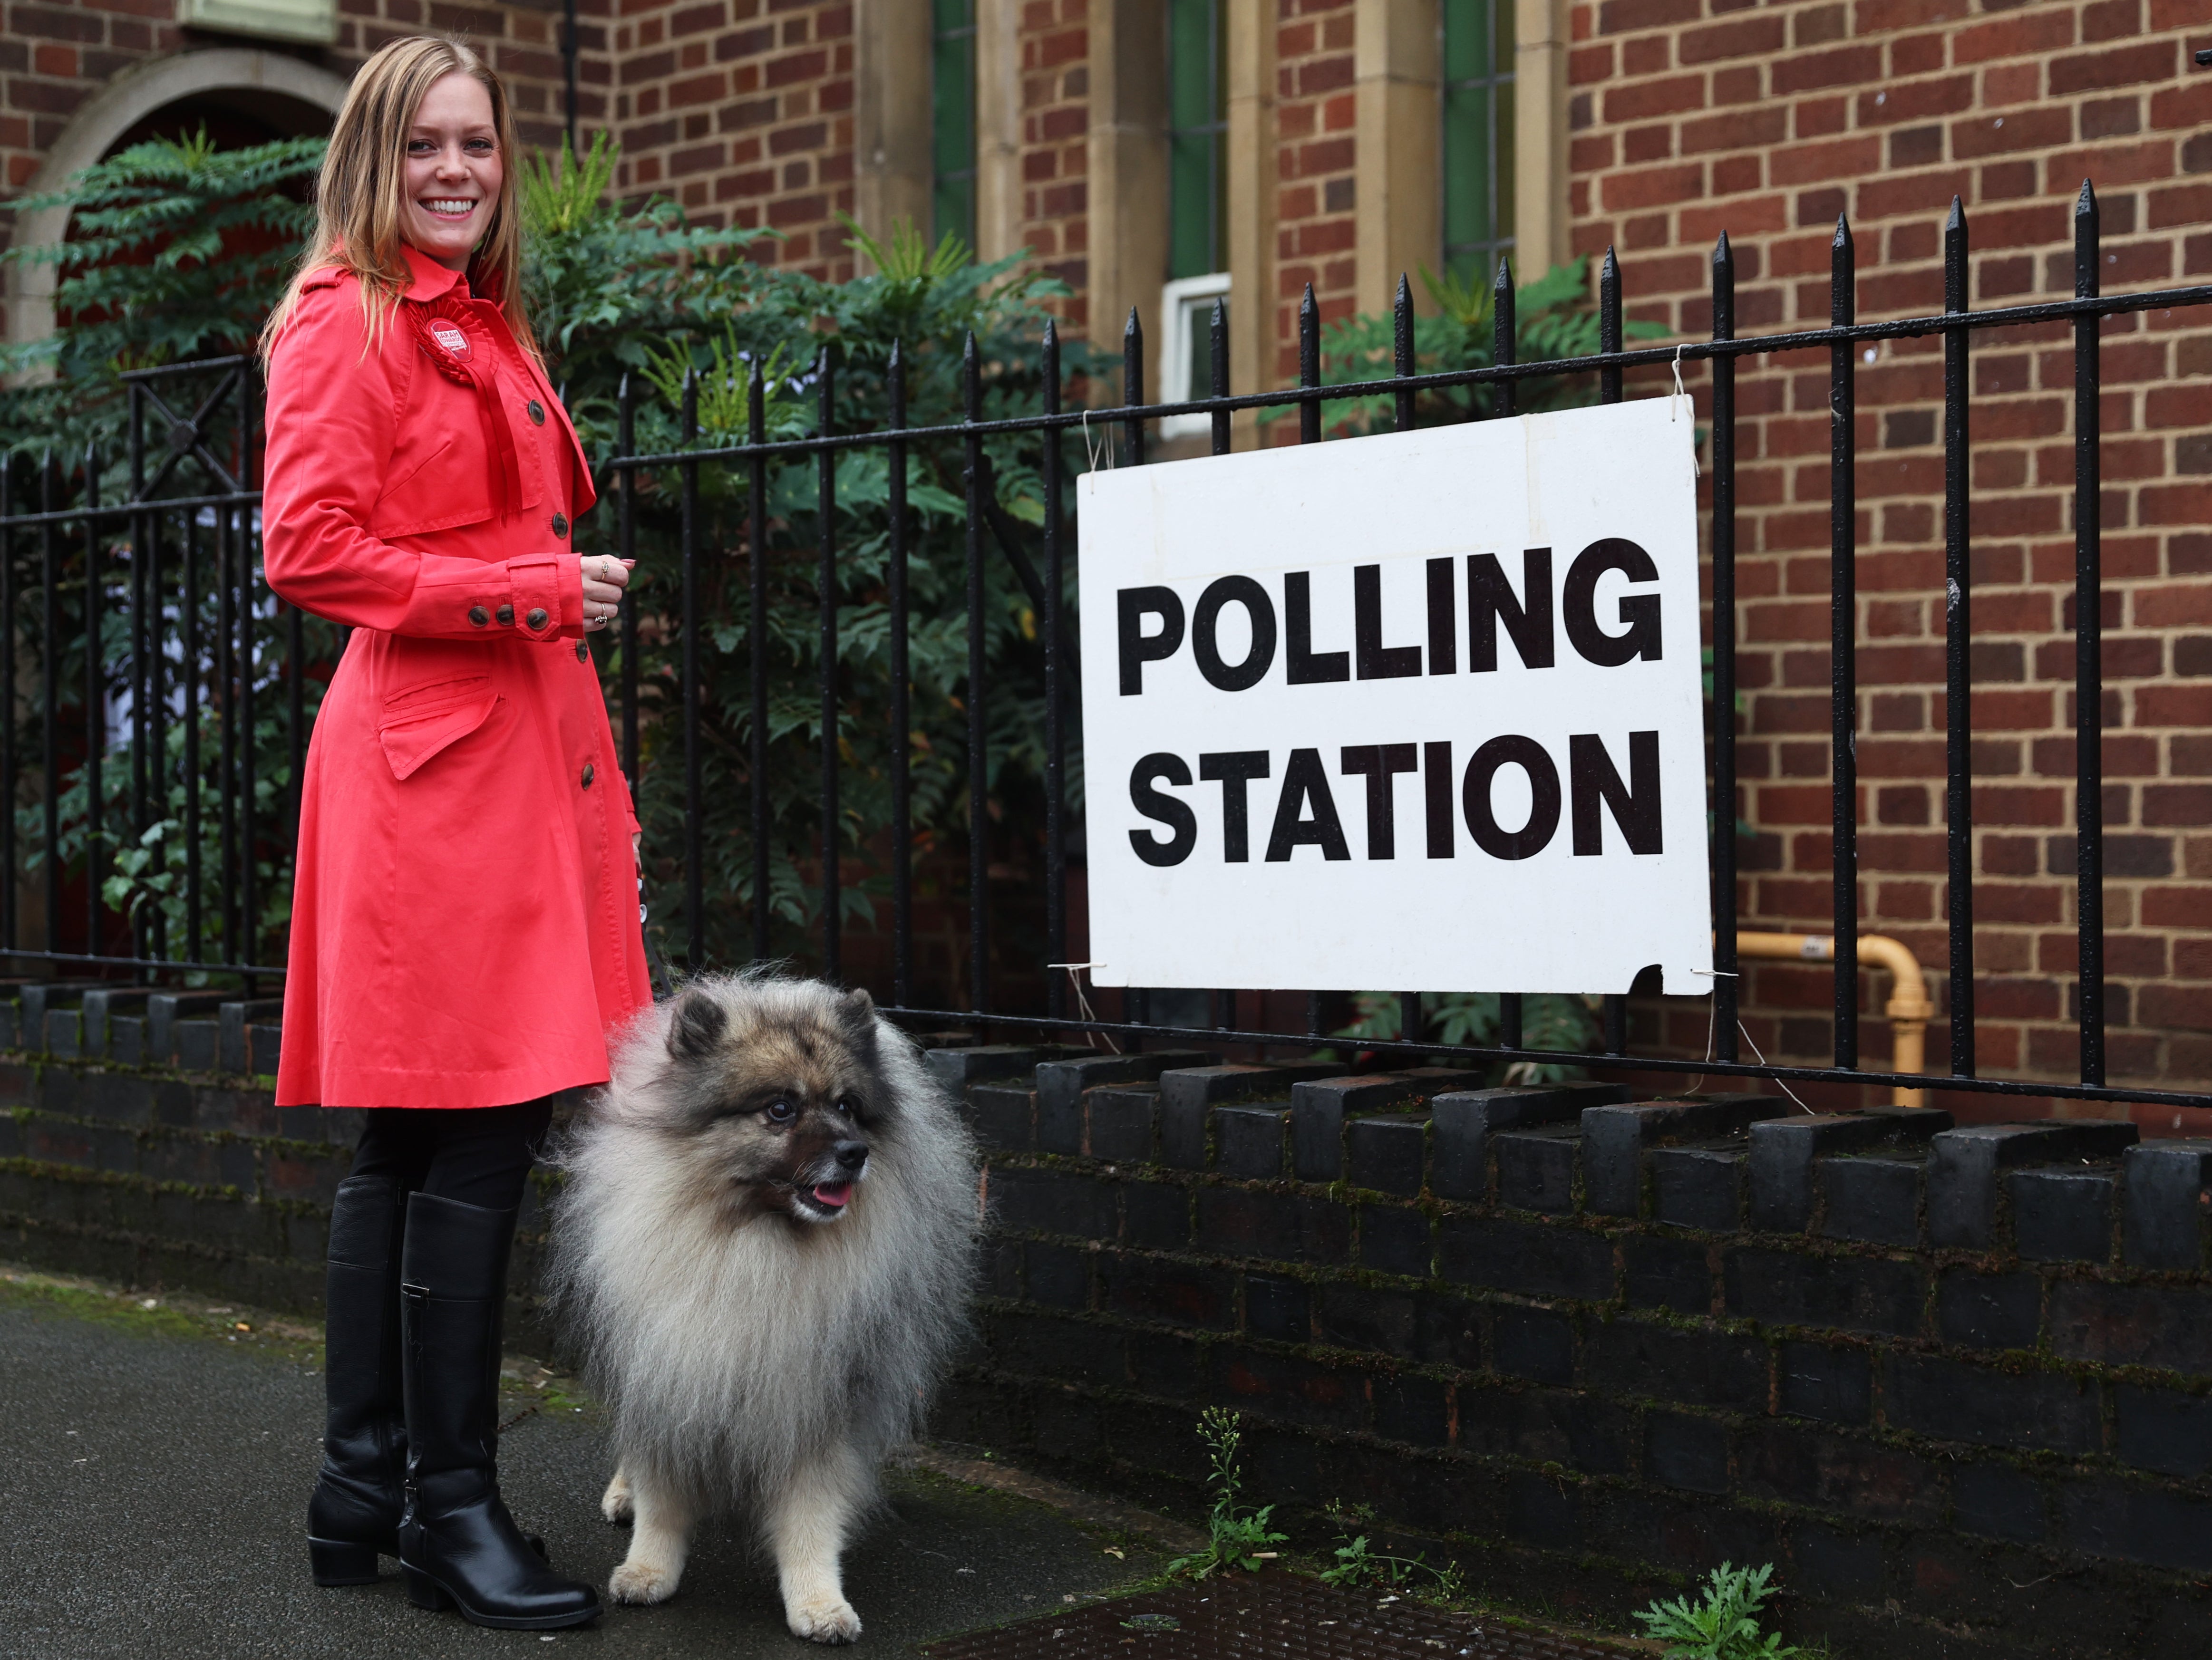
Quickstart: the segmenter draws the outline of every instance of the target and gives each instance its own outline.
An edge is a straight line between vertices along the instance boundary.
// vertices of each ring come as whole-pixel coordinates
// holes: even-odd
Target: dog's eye
[[[770,1121],[779,1124],[789,1123],[796,1115],[796,1108],[787,1100],[777,1100],[771,1102],[766,1109],[766,1115]]]
[[[840,1113],[848,1118],[854,1116],[854,1107],[849,1098],[840,1098],[836,1104],[836,1110]]]

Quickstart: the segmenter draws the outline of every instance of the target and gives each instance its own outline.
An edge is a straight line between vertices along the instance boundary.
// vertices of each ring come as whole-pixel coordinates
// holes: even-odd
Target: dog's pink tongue
[[[849,1202],[851,1184],[818,1184],[813,1191],[813,1196],[819,1203],[830,1208],[841,1208]]]

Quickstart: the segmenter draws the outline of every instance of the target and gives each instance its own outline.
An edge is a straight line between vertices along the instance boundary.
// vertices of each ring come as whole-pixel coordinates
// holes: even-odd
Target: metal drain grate
[[[921,1651],[933,1660],[1623,1660],[1638,1646],[1604,1645],[1511,1627],[1366,1591],[1340,1590],[1310,1579],[1271,1572],[1253,1578],[1190,1585],[1093,1604],[1000,1628],[939,1641]]]

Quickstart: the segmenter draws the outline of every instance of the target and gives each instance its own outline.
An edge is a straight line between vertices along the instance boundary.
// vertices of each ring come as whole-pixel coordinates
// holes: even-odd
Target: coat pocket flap
[[[387,700],[379,730],[381,744],[396,780],[405,780],[442,750],[481,727],[501,701],[488,677],[478,676],[414,689]]]

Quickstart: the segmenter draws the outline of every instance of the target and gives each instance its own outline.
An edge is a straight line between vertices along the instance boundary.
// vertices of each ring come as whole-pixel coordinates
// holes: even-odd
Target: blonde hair
[[[392,40],[366,61],[356,73],[337,119],[316,187],[317,224],[301,262],[264,328],[259,348],[264,362],[297,309],[304,285],[312,274],[336,264],[356,276],[372,348],[413,278],[402,251],[407,141],[422,100],[433,84],[453,74],[468,75],[485,88],[490,100],[495,142],[502,165],[502,182],[487,231],[466,270],[472,288],[501,302],[510,327],[526,351],[538,352],[519,293],[522,221],[518,195],[520,158],[510,106],[501,80],[478,54],[457,39],[417,36]]]

